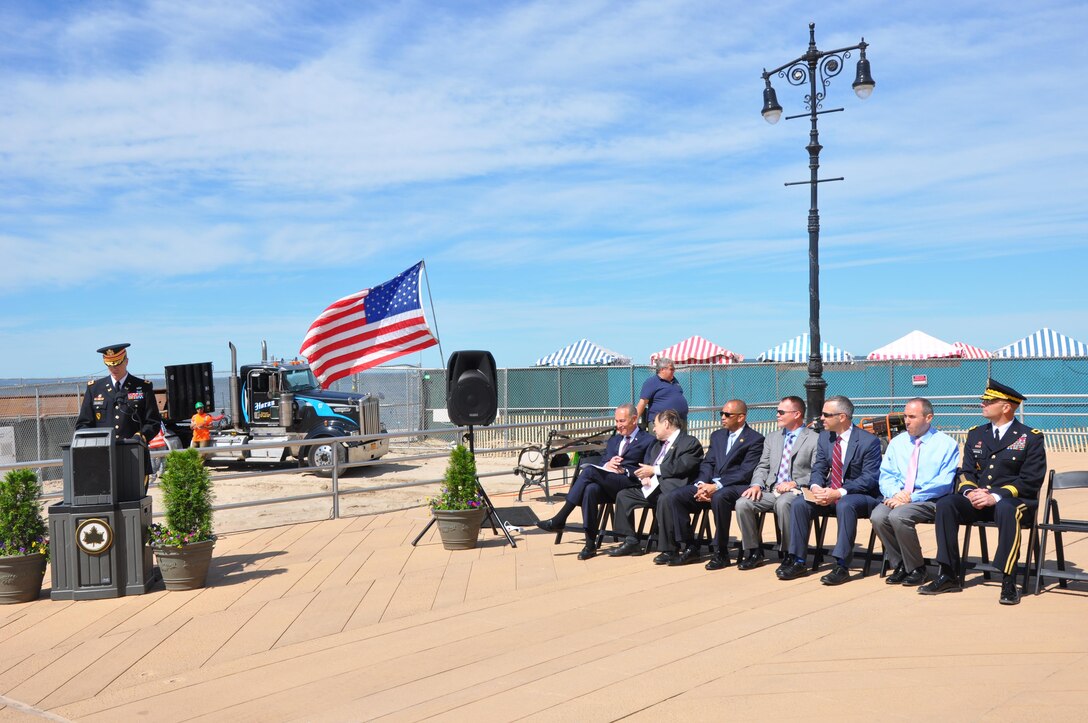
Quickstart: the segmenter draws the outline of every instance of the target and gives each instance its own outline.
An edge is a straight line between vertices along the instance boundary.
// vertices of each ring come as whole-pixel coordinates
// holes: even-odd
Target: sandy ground
[[[448,446],[438,443],[395,444],[389,453],[374,465],[348,470],[339,480],[341,517],[356,516],[424,505],[429,498],[437,493],[447,462]],[[332,480],[291,464],[247,463],[216,463],[209,464],[213,476],[216,505],[221,505],[302,495],[331,492]],[[332,501],[329,497],[215,511],[216,532],[228,532],[332,518]],[[499,507],[514,505],[523,478],[513,473],[517,457],[512,454],[478,454],[477,467],[480,474],[502,473],[493,477],[482,477],[484,488]],[[1088,469],[1088,453],[1053,452],[1048,455],[1049,468],[1059,471]],[[553,470],[549,476],[551,486],[563,490],[563,470]],[[543,491],[536,486],[525,491],[525,499],[543,499]],[[152,485],[153,508],[156,513],[162,510],[159,490]],[[354,490],[365,490],[407,483],[414,485],[396,489],[383,489],[352,494]],[[60,491],[61,482],[47,482],[45,492]],[[423,455],[437,455],[431,459],[411,459]],[[224,479],[233,475],[248,475],[242,478]]]

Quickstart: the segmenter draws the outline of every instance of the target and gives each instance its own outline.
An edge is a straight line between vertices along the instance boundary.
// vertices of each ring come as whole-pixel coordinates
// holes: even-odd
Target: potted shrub
[[[450,550],[471,549],[476,547],[485,512],[483,501],[479,491],[475,461],[471,452],[463,445],[458,445],[451,451],[442,489],[430,502],[432,513],[437,523],[444,548]]]
[[[212,489],[211,478],[197,449],[173,450],[164,459],[163,471],[159,481],[165,513],[165,524],[151,524],[149,531],[149,542],[155,554],[167,590],[188,590],[202,588],[205,583],[215,541],[212,526]]]
[[[41,487],[35,472],[28,469],[15,469],[7,472],[0,483],[0,604],[27,602],[36,600],[40,595],[48,554],[47,527],[41,513],[39,501]]]

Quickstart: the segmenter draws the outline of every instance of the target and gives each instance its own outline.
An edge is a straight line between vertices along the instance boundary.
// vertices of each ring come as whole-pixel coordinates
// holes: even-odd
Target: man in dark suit
[[[675,528],[676,540],[681,550],[677,558],[668,563],[673,566],[689,564],[698,560],[700,556],[691,517],[699,508],[709,506],[714,514],[716,530],[716,552],[706,566],[709,571],[721,569],[728,565],[728,541],[731,518],[735,503],[749,484],[763,451],[765,437],[746,424],[747,405],[742,400],[730,400],[723,407],[720,414],[722,427],[711,435],[709,449],[701,465],[695,482],[668,492],[661,503],[669,506],[671,519]]]
[[[655,511],[658,544],[662,552],[654,558],[655,564],[666,564],[677,556],[674,540],[674,533],[667,505],[659,504],[661,496],[676,488],[689,484],[697,473],[703,458],[703,449],[698,439],[681,431],[683,422],[676,410],[665,410],[655,417],[653,427],[656,441],[648,448],[643,462],[634,473],[641,483],[639,487],[625,489],[618,494],[616,500],[616,530],[626,535],[623,544],[609,553],[613,556],[636,554],[640,548],[633,524],[634,509],[657,505]]]
[[[1039,493],[1047,467],[1044,437],[1041,431],[1027,427],[1015,419],[1016,410],[1025,397],[1014,389],[990,379],[981,400],[983,416],[990,422],[970,429],[964,446],[958,481],[953,492],[937,500],[935,521],[938,550],[939,575],[932,582],[919,588],[920,594],[931,595],[961,591],[959,576],[962,564],[957,540],[959,525],[976,521],[994,521],[998,529],[998,546],[992,561],[1004,572],[1000,604],[1017,605],[1021,597],[1015,582],[1015,572],[1021,545],[1021,522],[1036,513]]]
[[[568,493],[560,512],[551,518],[538,523],[538,528],[551,532],[563,529],[570,514],[576,506],[581,506],[586,540],[585,546],[578,556],[581,561],[595,556],[598,531],[597,511],[601,502],[614,501],[621,490],[631,487],[639,487],[640,483],[634,473],[649,447],[655,441],[654,435],[637,429],[638,413],[633,404],[624,404],[616,408],[614,417],[616,432],[608,441],[600,464],[586,464]]]
[[[76,429],[95,428],[113,428],[117,439],[137,439],[144,443],[145,471],[150,474],[151,469],[150,456],[146,444],[161,431],[161,418],[152,384],[128,373],[127,342],[98,349],[109,372],[108,376],[95,380],[89,381],[76,422]]]
[[[802,490],[808,487],[817,447],[818,433],[804,425],[805,401],[796,396],[787,396],[780,400],[776,413],[779,430],[768,436],[764,444],[763,453],[752,477],[751,483],[736,504],[736,517],[742,534],[743,556],[738,565],[739,570],[751,570],[764,564],[758,518],[759,513],[773,512],[782,552],[788,549],[790,518],[790,508],[802,494]]]
[[[824,585],[840,585],[849,579],[848,566],[852,558],[858,518],[867,518],[881,500],[878,480],[881,461],[881,448],[879,438],[852,424],[853,403],[845,396],[832,396],[825,401],[821,415],[826,429],[820,434],[808,492],[804,495],[805,502],[798,501],[791,506],[791,524],[788,556],[775,572],[781,580],[791,580],[808,574],[805,558],[812,519],[819,509],[838,519],[837,541],[832,553],[836,561],[832,571],[820,578]]]

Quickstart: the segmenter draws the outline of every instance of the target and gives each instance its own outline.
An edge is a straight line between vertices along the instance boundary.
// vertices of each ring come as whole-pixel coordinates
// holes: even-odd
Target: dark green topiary
[[[41,493],[41,487],[35,472],[28,469],[15,469],[7,472],[0,483],[0,556],[14,556],[48,552],[47,527],[42,515],[39,500]]]
[[[213,531],[212,488],[211,478],[198,451],[192,449],[171,451],[165,458],[164,469],[158,485],[162,488],[166,525],[152,525],[151,540],[153,546],[177,546],[214,539]]]
[[[482,504],[477,482],[475,461],[471,452],[463,445],[457,445],[450,453],[449,462],[444,479],[444,485],[439,495],[431,499],[431,508],[443,510],[463,510],[479,508]]]

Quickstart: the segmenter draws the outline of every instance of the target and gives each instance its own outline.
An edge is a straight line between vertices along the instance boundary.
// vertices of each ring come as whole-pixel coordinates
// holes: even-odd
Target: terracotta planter
[[[485,514],[485,508],[464,510],[431,510],[437,524],[444,548],[448,550],[455,550],[472,549],[476,547],[481,527]]]
[[[0,557],[0,604],[7,604],[27,602],[38,599],[41,591],[47,559],[47,554],[35,553],[37,554]]]
[[[214,546],[214,539],[178,547],[152,547],[157,559],[161,575],[167,590],[191,590],[204,588]]]

